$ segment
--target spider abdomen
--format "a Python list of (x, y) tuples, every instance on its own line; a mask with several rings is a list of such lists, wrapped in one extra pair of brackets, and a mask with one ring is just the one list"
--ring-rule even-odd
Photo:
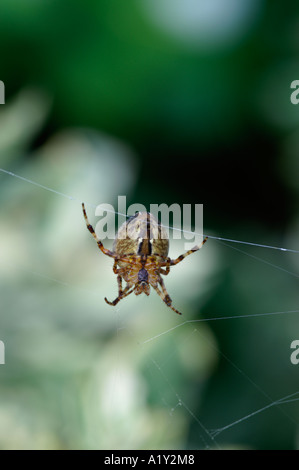
[(113, 252), (117, 255), (121, 256), (134, 255), (145, 255), (149, 256), (155, 253), (164, 257), (167, 257), (169, 249), (169, 244), (168, 235), (166, 231), (152, 214), (145, 212), (138, 212), (122, 224), (117, 233), (113, 246)]

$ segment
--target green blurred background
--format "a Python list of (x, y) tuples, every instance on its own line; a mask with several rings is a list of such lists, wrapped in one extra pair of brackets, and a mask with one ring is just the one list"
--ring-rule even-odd
[[(180, 319), (153, 294), (148, 298), (131, 296), (114, 309), (105, 304), (103, 297), (114, 298), (118, 289), (110, 261), (100, 253), (85, 227), (80, 202), (85, 200), (90, 219), (95, 224), (94, 207), (102, 201), (116, 206), (118, 195), (126, 195), (128, 205), (137, 202), (148, 206), (152, 203), (204, 204), (204, 233), (256, 243), (299, 249), (298, 189), (299, 107), (290, 104), (291, 82), (299, 78), (299, 7), (297, 1), (275, 2), (263, 0), (86, 0), (2, 0), (0, 6), (0, 79), (5, 83), (6, 103), (0, 107), (0, 167), (73, 197), (74, 201), (0, 172), (0, 251), (1, 305), (0, 338), (5, 344), (6, 364), (0, 366), (0, 448), (7, 449), (196, 449), (213, 448), (294, 449), (298, 447), (298, 406), (297, 401), (269, 408), (224, 430), (213, 441), (211, 430), (220, 429), (299, 389), (298, 366), (290, 364), (291, 342), (299, 337), (299, 321), (296, 313), (196, 322), (203, 319), (292, 311), (298, 309), (298, 254), (209, 240), (202, 251), (175, 268), (165, 281), (175, 306), (185, 314)], [(184, 251), (183, 240), (171, 243), (172, 258)]]

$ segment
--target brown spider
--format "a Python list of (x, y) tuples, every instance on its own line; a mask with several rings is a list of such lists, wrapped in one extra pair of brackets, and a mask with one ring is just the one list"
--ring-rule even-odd
[[(171, 267), (179, 263), (187, 256), (199, 250), (207, 240), (208, 236), (204, 239), (200, 246), (196, 246), (174, 260), (168, 257), (169, 243), (167, 233), (160, 223), (150, 213), (144, 212), (138, 212), (127, 220), (120, 228), (114, 242), (112, 251), (105, 248), (97, 236), (92, 226), (88, 220), (84, 204), (82, 203), (83, 212), (87, 227), (90, 232), (96, 241), (101, 251), (106, 255), (114, 259), (113, 272), (117, 274), (118, 290), (118, 297), (110, 303), (105, 296), (105, 300), (109, 305), (116, 306), (120, 300), (134, 292), (137, 296), (144, 292), (147, 296), (150, 294), (150, 286), (152, 286), (164, 302), (175, 312), (180, 315), (182, 314), (172, 306), (172, 301), (166, 289), (161, 275), (168, 275)], [(122, 278), (127, 283), (125, 288), (122, 287)]]

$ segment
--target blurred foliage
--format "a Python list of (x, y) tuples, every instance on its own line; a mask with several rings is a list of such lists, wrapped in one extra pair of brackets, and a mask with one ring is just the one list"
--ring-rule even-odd
[[(0, 166), (63, 194), (52, 193), (0, 173), (1, 305), (0, 338), (6, 345), (6, 366), (0, 366), (0, 448), (5, 449), (19, 448), (58, 449), (206, 448), (215, 445), (204, 429), (219, 429), (298, 390), (298, 369), (290, 363), (290, 342), (297, 338), (298, 315), (290, 314), (193, 323), (201, 319), (290, 311), (298, 308), (298, 254), (221, 243), (211, 239), (202, 251), (174, 269), (165, 282), (176, 307), (184, 312), (183, 320), (168, 310), (153, 292), (148, 299), (131, 296), (113, 309), (104, 303), (103, 297), (114, 298), (117, 288), (110, 261), (100, 253), (84, 226), (80, 203), (86, 201), (90, 219), (95, 222), (93, 205), (104, 202), (116, 205), (118, 195), (127, 195), (127, 203), (204, 203), (205, 232), (234, 239), (298, 249), (298, 188), (299, 108), (290, 103), (290, 83), (299, 77), (299, 9), (297, 1), (275, 2), (268, 0), (200, 0), (123, 1), (119, 0), (2, 0), (0, 6), (0, 78), (6, 86), (6, 104), (0, 108)], [(220, 433), (216, 440), (220, 447), (274, 449), (297, 448), (298, 406), (296, 402), (268, 409)], [(183, 242), (172, 242), (170, 256), (178, 256), (183, 250)]]

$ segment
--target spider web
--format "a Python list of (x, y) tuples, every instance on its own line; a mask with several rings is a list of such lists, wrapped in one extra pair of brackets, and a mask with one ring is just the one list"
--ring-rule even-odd
[[(293, 308), (275, 311), (257, 310), (229, 315), (223, 314), (186, 319), (187, 315), (181, 318), (167, 311), (161, 328), (157, 314), (149, 320), (149, 314), (160, 304), (151, 297), (144, 308), (140, 298), (129, 299), (129, 311), (135, 301), (144, 312), (139, 318), (132, 314), (127, 315), (128, 309), (121, 303), (109, 314), (113, 320), (116, 348), (110, 353), (106, 351), (106, 359), (112, 363), (101, 371), (104, 384), (104, 405), (107, 415), (107, 433), (111, 438), (114, 426), (125, 423), (121, 436), (125, 436), (128, 428), (128, 417), (134, 425), (136, 441), (127, 440), (122, 443), (122, 448), (136, 448), (145, 445), (136, 439), (139, 425), (143, 430), (148, 426), (148, 434), (156, 434), (160, 428), (166, 432), (171, 429), (169, 442), (164, 440), (170, 447), (205, 449), (246, 446), (248, 437), (259, 424), (269, 430), (274, 425), (292, 429), (294, 436), (298, 420), (299, 387), (296, 378), (296, 367), (290, 364), (290, 344), (296, 335), (297, 316), (299, 309)], [(278, 331), (290, 322), (289, 342), (282, 345), (285, 355), (283, 359), (286, 372), (294, 387), (277, 396), (276, 387), (281, 392), (280, 378), (273, 376), (269, 382), (254, 374), (255, 365), (260, 359), (257, 351), (253, 351), (250, 365), (235, 354), (236, 350), (216, 341), (217, 333), (222, 327), (229, 328), (233, 322), (239, 322), (239, 331), (256, 328), (259, 332), (256, 347), (258, 351), (259, 340), (271, 324), (278, 338)], [(209, 234), (212, 244), (217, 244), (220, 250), (234, 250), (237, 258), (244, 257), (254, 271), (262, 265), (277, 272), (285, 284), (287, 277), (292, 283), (299, 277), (298, 273), (281, 265), (285, 260), (284, 256), (296, 256), (299, 251), (294, 249), (255, 243), (250, 241), (235, 240)], [(211, 360), (216, 362), (208, 373), (204, 370), (202, 383), (194, 387), (196, 373), (186, 374), (186, 387), (176, 382), (176, 368), (178, 364), (178, 347), (183, 357), (190, 344), (205, 344), (205, 352), (210, 351)], [(75, 296), (91, 296), (98, 303), (103, 301), (102, 292), (48, 275), (46, 267), (43, 272), (35, 269), (34, 265), (18, 265), (18, 270), (46, 282), (61, 284), (61, 288), (70, 289)], [(217, 375), (226, 375), (237, 384), (234, 397), (241, 397), (244, 390), (249, 391), (244, 400), (240, 399), (235, 405), (228, 389), (217, 390)], [(74, 201), (80, 209), (81, 203), (78, 199), (1, 168), (1, 172), (59, 196)], [(141, 356), (143, 381), (134, 385), (133, 371), (126, 361), (137, 356)], [(139, 418), (141, 407), (136, 406), (138, 392), (148, 404), (154, 402), (151, 408), (156, 416), (151, 420), (146, 412)], [(189, 428), (184, 447), (181, 434), (170, 428), (176, 425)], [(275, 368), (270, 355), (265, 360), (265, 376), (269, 376), (268, 369)], [(262, 253), (277, 252), (275, 261), (258, 256)], [(88, 436), (86, 447), (99, 446), (99, 442)], [(202, 367), (190, 355), (190, 360), (200, 376)], [(91, 428), (97, 425), (98, 416), (96, 412), (94, 417), (88, 417)], [(129, 354), (122, 347), (130, 337), (131, 350)], [(117, 440), (113, 444), (103, 440), (103, 447), (117, 448)], [(235, 244), (244, 245), (256, 251), (250, 252), (237, 248)], [(111, 276), (111, 285), (116, 278), (105, 268), (104, 276)], [(155, 326), (150, 328), (151, 334), (147, 336), (149, 322), (154, 322)], [(199, 401), (193, 395), (197, 389), (200, 396)], [(216, 332), (209, 329), (212, 324), (217, 326)], [(211, 409), (216, 402), (218, 407), (215, 413)], [(152, 438), (148, 440), (154, 446), (156, 441)], [(213, 394), (213, 399), (206, 398), (209, 393)], [(86, 228), (82, 219), (82, 232)], [(184, 357), (186, 371), (189, 366)], [(93, 204), (86, 203), (90, 207), (97, 207)], [(277, 353), (272, 360), (277, 362)], [(134, 399), (130, 403), (130, 392)], [(88, 308), (95, 305), (89, 302)], [(101, 317), (98, 322), (101, 329)], [(155, 399), (148, 395), (155, 394)], [(95, 259), (98, 253), (94, 252)], [(269, 337), (265, 334), (267, 342)]]

